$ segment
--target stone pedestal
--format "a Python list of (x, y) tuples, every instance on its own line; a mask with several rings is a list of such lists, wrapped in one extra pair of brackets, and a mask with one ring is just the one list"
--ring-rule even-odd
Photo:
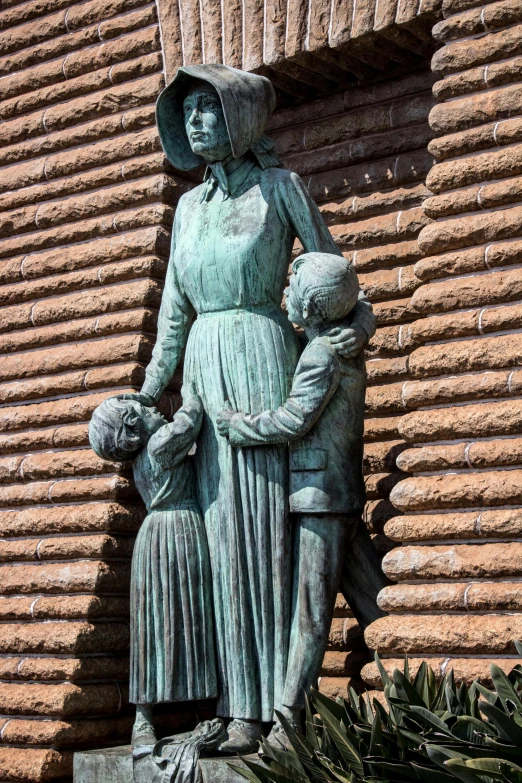
[[(143, 780), (133, 782), (133, 760), (130, 746), (121, 746), (116, 748), (79, 752), (74, 754), (74, 783), (147, 783), (150, 779), (142, 767), (141, 774)], [(244, 783), (245, 778), (231, 769), (227, 761), (242, 769), (246, 767), (239, 758), (219, 756), (221, 757), (202, 758), (198, 763), (200, 768), (202, 783)], [(257, 760), (257, 756), (251, 756), (251, 760)]]

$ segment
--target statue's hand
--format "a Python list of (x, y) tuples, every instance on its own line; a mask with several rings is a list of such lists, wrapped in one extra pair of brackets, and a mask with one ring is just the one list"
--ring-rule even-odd
[(129, 400), (137, 402), (147, 407), (152, 407), (156, 405), (155, 401), (149, 394), (142, 392), (137, 393), (125, 393), (120, 395), (116, 395), (118, 399)]
[(216, 423), (219, 434), (224, 437), (228, 437), (230, 429), (230, 422), (235, 412), (232, 408), (228, 400), (225, 404), (225, 408), (217, 415), (216, 419)]
[(355, 358), (364, 348), (368, 340), (367, 333), (360, 327), (356, 325), (344, 327), (334, 327), (326, 334), (337, 353), (345, 358)]

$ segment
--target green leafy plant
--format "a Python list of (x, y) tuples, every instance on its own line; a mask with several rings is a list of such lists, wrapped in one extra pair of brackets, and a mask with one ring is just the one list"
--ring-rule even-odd
[[(292, 747), (288, 750), (262, 743), (260, 763), (244, 759), (247, 769), (237, 770), (252, 783), (408, 783), (415, 781), (426, 783), (498, 783), (522, 783), (522, 667), (518, 664), (508, 675), (493, 663), (490, 668), (494, 690), (489, 690), (476, 680), (469, 686), (456, 684), (451, 670), (438, 683), (432, 669), (423, 663), (412, 680), (406, 657), (403, 671), (396, 670), (390, 678), (377, 655), (376, 660), (384, 686), (385, 707), (367, 694), (358, 695), (350, 688), (348, 699), (331, 700), (314, 690), (306, 704), (306, 729), (304, 735), (295, 731), (279, 713)], [(517, 643), (517, 651), (522, 655), (522, 646)]]

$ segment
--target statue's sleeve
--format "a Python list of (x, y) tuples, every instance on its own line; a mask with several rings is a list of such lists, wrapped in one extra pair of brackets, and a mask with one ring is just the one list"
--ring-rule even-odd
[(199, 397), (194, 396), (183, 400), (183, 405), (175, 414), (173, 421), (161, 427), (151, 437), (148, 444), (148, 454), (165, 469), (176, 467), (187, 455), (196, 440), (200, 430), (203, 418), (203, 407)]
[[(286, 215), (303, 247), (305, 252), (318, 252), (342, 255), (331, 235), (319, 209), (299, 176), (292, 171), (289, 176), (281, 184), (281, 198)], [(351, 325), (361, 327), (366, 334), (369, 341), (376, 331), (376, 319), (371, 305), (364, 292), (360, 290), (358, 301), (351, 315)]]
[(142, 391), (158, 401), (163, 391), (170, 381), (178, 364), (182, 350), (185, 344), (194, 312), (192, 305), (185, 294), (179, 279), (174, 259), (178, 222), (179, 205), (173, 227), (170, 256), (158, 319), (157, 339), (152, 354), (151, 360), (146, 370), (146, 376)]
[(334, 350), (324, 344), (312, 342), (305, 350), (300, 360), (294, 376), (291, 392), (285, 403), (275, 410), (267, 410), (258, 414), (235, 413), (232, 417), (230, 423), (229, 437), (231, 445), (237, 447), (283, 443), (301, 437), (313, 427), (336, 390), (340, 379), (340, 372)]

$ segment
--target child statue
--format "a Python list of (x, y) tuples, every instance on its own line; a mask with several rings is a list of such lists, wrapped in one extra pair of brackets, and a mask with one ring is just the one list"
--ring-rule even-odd
[[(290, 476), (290, 509), (295, 521), (292, 619), (289, 655), (283, 698), (283, 715), (294, 724), (298, 723), (304, 704), (303, 694), (316, 682), (326, 647), (329, 629), (346, 549), (354, 537), (365, 536), (371, 549), (368, 532), (359, 525), (365, 498), (362, 464), (366, 377), (364, 357), (343, 358), (335, 349), (326, 333), (340, 323), (346, 324), (357, 302), (360, 290), (357, 275), (352, 265), (341, 256), (312, 252), (300, 256), (294, 262), (289, 287), (285, 290), (288, 320), (303, 328), (309, 341), (300, 358), (288, 398), (278, 409), (248, 414), (229, 409), (222, 411), (217, 420), (219, 433), (228, 438), (231, 446), (240, 448), (289, 442)], [(286, 745), (286, 737), (277, 722), (271, 736)], [(382, 581), (376, 557), (365, 569), (374, 568), (376, 585)]]
[(203, 411), (200, 399), (192, 389), (184, 389), (183, 405), (170, 424), (156, 409), (123, 396), (106, 399), (95, 411), (89, 425), (89, 436), (92, 449), (102, 458), (119, 462), (132, 460), (134, 479), (148, 513), (138, 533), (132, 557), (131, 584), (130, 700), (138, 708), (131, 742), (134, 749), (154, 745), (156, 741), (151, 706), (161, 702), (193, 701), (215, 698), (218, 690), (215, 657), (210, 565), (205, 528), (196, 497), (194, 468), (189, 454), (201, 427)]

